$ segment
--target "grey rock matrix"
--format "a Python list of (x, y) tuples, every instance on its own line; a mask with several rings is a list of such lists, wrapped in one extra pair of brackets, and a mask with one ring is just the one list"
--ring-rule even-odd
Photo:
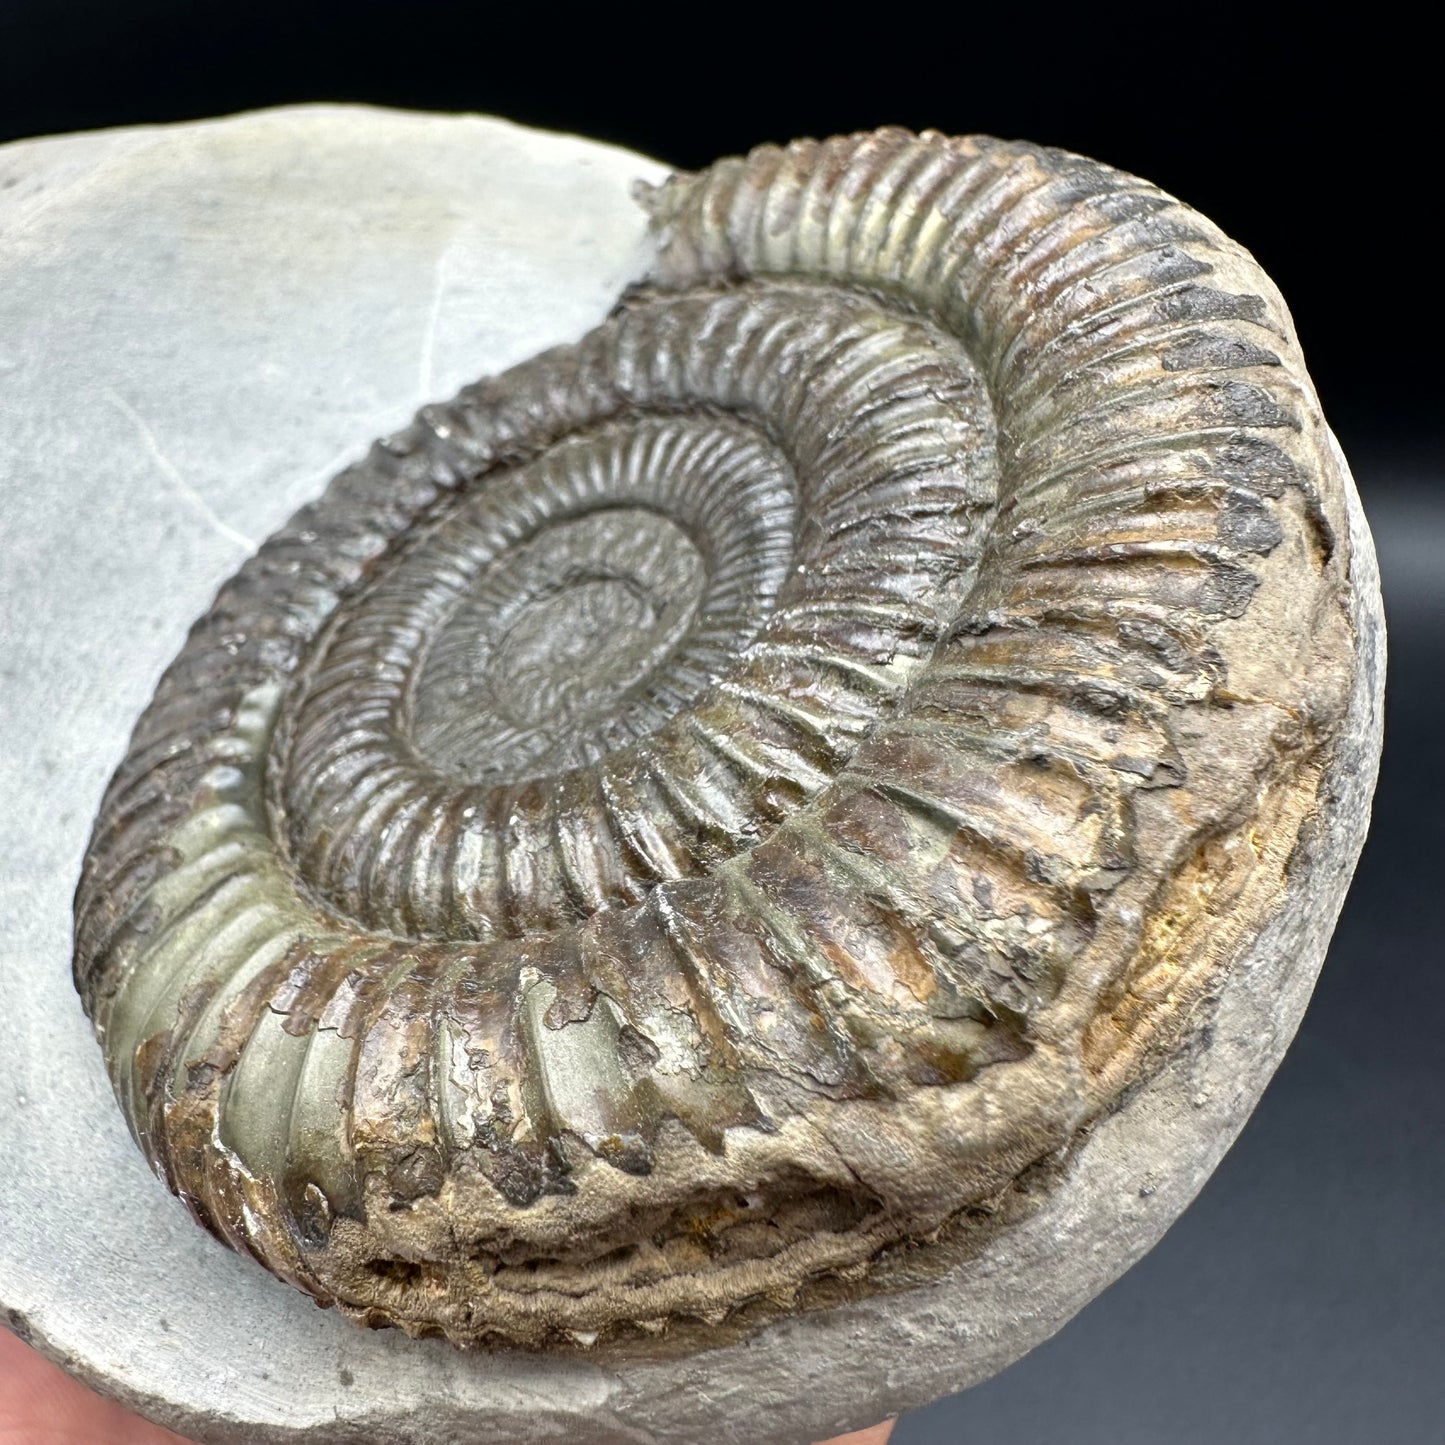
[[(481, 121), (312, 110), (12, 147), (5, 301), (49, 348), (7, 372), (7, 662), (18, 676), (12, 820), (22, 935), (10, 1059), (24, 1103), (6, 1125), (4, 1300), (35, 1341), (108, 1390), (199, 1438), (795, 1440), (853, 1427), (985, 1377), (1047, 1335), (1152, 1243), (1198, 1188), (1248, 1113), (1298, 1021), (1363, 836), (1377, 750), (1381, 634), (1370, 544), (1275, 291), (1239, 247), (1145, 182), (1036, 147), (888, 132), (762, 152), (650, 193), (651, 237), (627, 187), (657, 167), (601, 148)], [(64, 990), (65, 895), (104, 774), (185, 626), (242, 563), (159, 686), (102, 806), (77, 901), (76, 975), (137, 1140), (204, 1225), (337, 1310), (327, 1315), (209, 1243), (137, 1168)], [(514, 361), (521, 365), (396, 429), (409, 408)], [(368, 432), (392, 434), (286, 525)], [(339, 1313), (488, 1350), (346, 1329)], [(576, 343), (630, 280), (623, 309)]]

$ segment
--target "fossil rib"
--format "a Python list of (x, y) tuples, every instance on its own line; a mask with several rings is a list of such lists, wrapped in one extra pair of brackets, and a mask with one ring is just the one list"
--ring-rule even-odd
[(76, 976), (131, 1126), (152, 1164), (210, 1230), (293, 1283), (363, 1321), (473, 1341), (561, 1344), (802, 1309), (839, 1278), (867, 1290), (887, 1249), (932, 1240), (1070, 1142), (1170, 1050), (1184, 1018), (1271, 917), (1340, 723), (1353, 668), (1341, 482), (1283, 303), (1252, 260), (1204, 219), (1147, 184), (1081, 158), (1025, 145), (889, 131), (759, 150), (648, 194), (659, 246), (651, 275), (596, 332), (421, 412), (290, 521), (225, 586), (160, 684), (102, 804), (76, 901)]

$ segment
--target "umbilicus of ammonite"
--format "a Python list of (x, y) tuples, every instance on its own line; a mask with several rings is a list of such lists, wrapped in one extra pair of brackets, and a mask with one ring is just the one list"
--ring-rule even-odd
[(656, 237), (652, 269), (593, 333), (423, 410), (269, 539), (225, 586), (160, 684), (100, 809), (76, 902), (75, 974), (132, 1130), (156, 1170), (208, 1230), (356, 1320), (470, 1342), (566, 1348), (664, 1333), (683, 1345), (819, 1304), (926, 1275), (940, 1242), (1007, 1223), (1009, 1202), (1176, 1048), (1183, 1024), (1273, 915), (1340, 728), (1353, 669), (1342, 478), (1283, 303), (1249, 255), (1157, 188), (1091, 161), (1030, 145), (889, 131), (759, 150), (644, 194)]

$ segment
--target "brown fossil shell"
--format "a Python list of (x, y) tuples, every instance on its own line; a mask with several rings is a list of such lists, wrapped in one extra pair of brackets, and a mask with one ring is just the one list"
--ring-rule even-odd
[(876, 1261), (958, 1230), (1071, 1143), (1169, 1052), (1185, 1019), (1271, 917), (1339, 727), (1352, 670), (1341, 479), (1283, 302), (1250, 257), (1185, 205), (1107, 166), (1029, 145), (888, 131), (756, 151), (648, 194), (658, 247), (650, 275), (593, 334), (424, 410), (291, 520), (227, 583), (160, 684), (102, 804), (76, 899), (75, 974), (128, 1120), (153, 1166), (207, 1228), (294, 1284), (366, 1323), (533, 1346), (736, 1325), (873, 1286)]

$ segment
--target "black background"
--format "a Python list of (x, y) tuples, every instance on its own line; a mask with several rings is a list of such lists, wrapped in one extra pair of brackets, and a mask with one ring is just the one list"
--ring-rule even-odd
[(1083, 152), (1147, 177), (1203, 211), (1254, 252), (1288, 298), (1324, 407), (1353, 463), (1380, 548), (1392, 642), (1387, 747), (1372, 837), (1306, 1025), (1249, 1128), (1196, 1204), (1149, 1257), (1054, 1340), (995, 1381), (903, 1420), (895, 1445), (1162, 1445), (1166, 1442), (1415, 1445), (1445, 1441), (1445, 946), (1445, 764), (1438, 727), (1445, 670), (1445, 414), (1440, 399), (1439, 43), (1386, 7), (1360, 5), (1347, 20), (1243, 6), (1081, 6), (1064, 15), (1000, 4), (987, 16), (965, 5), (723, 9), (677, 5), (665, 11), (361, 0), (202, 4), (192, 0), (0, 0), (0, 140), (82, 128), (191, 118), (298, 100), (353, 100), (430, 109), (478, 110), (617, 142), (688, 168), (761, 142), (893, 123), (1025, 138)]

